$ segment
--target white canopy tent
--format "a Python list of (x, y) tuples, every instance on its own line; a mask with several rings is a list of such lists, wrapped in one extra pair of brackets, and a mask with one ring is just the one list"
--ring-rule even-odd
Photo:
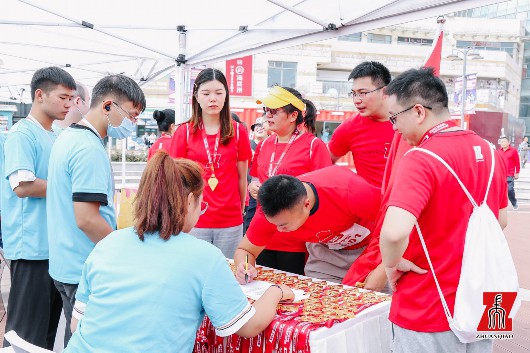
[[(3, 0), (0, 17), (0, 100), (12, 100), (30, 102), (29, 82), (34, 71), (41, 67), (56, 65), (64, 68), (79, 80), (92, 87), (103, 75), (118, 73), (129, 75), (143, 85), (176, 69), (176, 87), (183, 87), (186, 67), (212, 63), (228, 59), (292, 46), (440, 15), (497, 2), (498, 0), (283, 0), (215, 0), (181, 1), (157, 0), (132, 2), (123, 0), (106, 1), (100, 0), (85, 1), (57, 0)], [(183, 94), (177, 94), (176, 105), (177, 113), (181, 112)]]

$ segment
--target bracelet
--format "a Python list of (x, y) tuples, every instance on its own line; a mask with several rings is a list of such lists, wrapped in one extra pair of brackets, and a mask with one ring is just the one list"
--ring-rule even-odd
[(280, 289), (281, 293), (281, 297), (280, 301), (282, 301), (284, 296), (284, 294), (282, 289), (278, 284), (274, 284), (270, 286), (273, 287), (278, 287), (276, 288)]

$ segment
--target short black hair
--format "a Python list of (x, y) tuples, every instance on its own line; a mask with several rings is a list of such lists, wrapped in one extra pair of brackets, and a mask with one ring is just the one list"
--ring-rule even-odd
[(81, 82), (77, 81), (75, 81), (77, 87), (73, 97), (75, 97), (79, 96), (85, 103), (89, 103), (87, 102), (86, 101), (88, 96), (88, 92), (86, 88)]
[(386, 88), (385, 93), (390, 96), (395, 95), (398, 102), (403, 106), (407, 106), (411, 104), (421, 104), (432, 107), (434, 111), (438, 111), (448, 108), (448, 95), (443, 81), (434, 75), (434, 69), (430, 67), (417, 69), (410, 69), (397, 76)]
[(361, 78), (366, 77), (370, 77), (375, 85), (380, 87), (387, 86), (391, 81), (391, 75), (388, 69), (382, 64), (378, 62), (374, 61), (366, 61), (356, 66), (351, 72), (348, 78), (348, 80)]
[(92, 93), (92, 99), (90, 108), (94, 108), (104, 100), (107, 96), (112, 95), (121, 103), (125, 101), (131, 101), (134, 107), (139, 109), (143, 112), (146, 107), (146, 100), (143, 91), (135, 81), (129, 77), (119, 74), (107, 76), (101, 79), (95, 86)]
[(31, 97), (33, 102), (35, 98), (35, 90), (40, 89), (48, 94), (49, 92), (53, 90), (56, 86), (61, 85), (70, 89), (76, 90), (76, 82), (70, 74), (64, 70), (58, 67), (53, 66), (51, 67), (41, 68), (34, 73), (30, 84), (31, 90)]
[(157, 123), (158, 127), (161, 132), (168, 132), (171, 125), (171, 124), (175, 124), (175, 111), (172, 109), (166, 109), (164, 110), (155, 110), (153, 113), (153, 119), (158, 122)]
[(303, 200), (307, 196), (307, 192), (301, 181), (293, 176), (285, 175), (276, 175), (266, 180), (260, 187), (258, 193), (258, 200), (265, 215), (269, 217), (273, 217), (282, 211), (290, 209)]

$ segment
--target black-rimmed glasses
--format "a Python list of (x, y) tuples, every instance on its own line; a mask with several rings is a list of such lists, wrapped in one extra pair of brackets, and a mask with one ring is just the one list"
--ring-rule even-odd
[[(397, 117), (398, 115), (410, 110), (414, 108), (417, 104), (415, 104), (401, 111), (390, 116), (389, 119), (392, 124), (395, 124), (397, 120)], [(431, 107), (422, 105), (423, 107), (427, 109), (432, 110), (432, 108)]]
[[(138, 119), (137, 117), (134, 117), (128, 112), (120, 106), (115, 102), (112, 102), (115, 106), (116, 107), (127, 115), (128, 118), (134, 123), (136, 123)], [(121, 116), (124, 118), (126, 117)]]
[(361, 100), (365, 99), (367, 94), (377, 91), (383, 88), (385, 86), (383, 86), (373, 90), (365, 92), (360, 92), (358, 93), (352, 90), (349, 93), (348, 91), (348, 96), (354, 99), (357, 98), (361, 99)]

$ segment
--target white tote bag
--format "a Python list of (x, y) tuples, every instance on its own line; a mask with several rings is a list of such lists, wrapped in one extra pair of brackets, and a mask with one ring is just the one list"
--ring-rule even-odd
[[(417, 222), (416, 228), (434, 278), (449, 326), (462, 343), (471, 343), (483, 338), (477, 338), (479, 323), (487, 307), (483, 303), (483, 292), (519, 292), (518, 278), (515, 267), (506, 239), (498, 221), (486, 202), (493, 176), (495, 164), (494, 150), (490, 145), (492, 157), (492, 167), (484, 200), (480, 206), (475, 201), (453, 169), (440, 157), (431, 151), (421, 148), (414, 148), (409, 152), (420, 151), (432, 156), (441, 162), (457, 180), (473, 206), (473, 211), (470, 217), (466, 233), (461, 272), (455, 300), (454, 314), (452, 317), (437, 279), (424, 239)], [(518, 294), (510, 312), (505, 315), (513, 319), (521, 304), (520, 295)]]

